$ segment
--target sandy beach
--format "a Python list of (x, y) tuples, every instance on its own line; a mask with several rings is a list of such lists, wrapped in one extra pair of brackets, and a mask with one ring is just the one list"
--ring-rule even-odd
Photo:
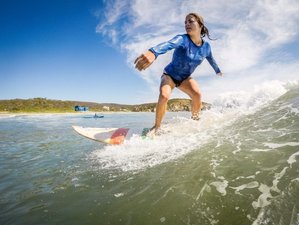
[[(64, 113), (41, 113), (43, 112), (35, 113), (11, 113), (1, 112), (0, 114), (0, 118), (7, 117), (24, 116), (48, 116), (63, 115), (67, 116), (84, 115), (93, 115), (99, 112), (88, 112), (84, 113), (76, 112), (72, 113), (68, 112)], [(107, 114), (106, 112), (100, 113), (103, 114)]]
[(91, 116), (95, 114), (95, 113), (99, 115), (118, 114), (124, 114), (137, 113), (135, 112), (126, 112), (122, 111), (118, 112), (94, 112), (91, 111), (87, 112), (76, 112), (56, 113), (53, 112), (51, 113), (44, 112), (46, 113), (41, 112), (37, 113), (16, 113), (0, 112), (0, 118), (6, 118), (20, 116), (55, 116), (55, 115), (59, 116), (63, 115), (64, 116)]

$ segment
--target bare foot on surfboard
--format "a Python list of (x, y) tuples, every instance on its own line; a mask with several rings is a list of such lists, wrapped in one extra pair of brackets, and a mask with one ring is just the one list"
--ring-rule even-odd
[(149, 129), (148, 133), (145, 135), (149, 137), (157, 136), (161, 135), (163, 133), (160, 127), (153, 126), (153, 127)]

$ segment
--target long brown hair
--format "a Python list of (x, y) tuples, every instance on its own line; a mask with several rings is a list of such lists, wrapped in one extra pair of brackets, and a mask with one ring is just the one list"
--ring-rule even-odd
[(215, 40), (217, 39), (212, 39), (210, 36), (208, 28), (204, 25), (204, 21), (202, 16), (197, 13), (190, 13), (185, 17), (190, 16), (196, 17), (195, 18), (200, 26), (202, 26), (201, 33), (201, 37), (205, 37), (206, 36), (211, 40)]

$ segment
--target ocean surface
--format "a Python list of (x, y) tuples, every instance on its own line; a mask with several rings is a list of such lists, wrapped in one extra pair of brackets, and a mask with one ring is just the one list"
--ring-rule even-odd
[[(87, 119), (82, 115), (9, 115), (0, 117), (0, 225), (62, 224), (107, 225), (127, 224), (138, 225), (168, 224), (173, 225), (188, 224), (201, 225), (256, 225), (261, 224), (274, 225), (299, 225), (299, 82), (282, 83), (277, 81), (271, 81), (254, 88), (251, 93), (245, 92), (227, 93), (222, 95), (214, 102), (211, 110), (204, 111), (200, 121), (192, 121), (188, 112), (167, 113), (160, 136), (144, 139), (138, 135), (144, 127), (152, 127), (155, 113), (122, 113), (104, 114), (104, 118), (96, 119)], [(130, 127), (133, 133), (122, 146), (108, 146), (81, 137), (72, 130), (71, 125), (78, 125), (90, 127)]]

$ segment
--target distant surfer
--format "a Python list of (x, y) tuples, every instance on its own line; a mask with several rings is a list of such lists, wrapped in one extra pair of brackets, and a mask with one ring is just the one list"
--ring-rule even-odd
[(151, 129), (151, 131), (156, 132), (160, 128), (162, 120), (165, 114), (168, 100), (169, 100), (172, 90), (176, 87), (188, 95), (189, 95), (192, 100), (192, 113), (191, 118), (195, 120), (199, 120), (199, 116), (202, 105), (201, 94), (198, 84), (191, 76), (196, 67), (201, 64), (204, 59), (206, 58), (218, 76), (222, 76), (222, 73), (213, 57), (210, 44), (202, 39), (206, 36), (211, 40), (208, 29), (204, 24), (203, 17), (195, 13), (189, 13), (185, 19), (185, 26), (186, 34), (177, 35), (170, 40), (159, 44), (151, 48), (143, 54), (136, 58), (135, 62), (135, 67), (140, 71), (144, 70), (150, 66), (158, 56), (165, 53), (170, 50), (175, 49), (173, 54), (172, 61), (165, 67), (161, 78), (159, 99), (156, 108), (156, 115), (155, 124)]

